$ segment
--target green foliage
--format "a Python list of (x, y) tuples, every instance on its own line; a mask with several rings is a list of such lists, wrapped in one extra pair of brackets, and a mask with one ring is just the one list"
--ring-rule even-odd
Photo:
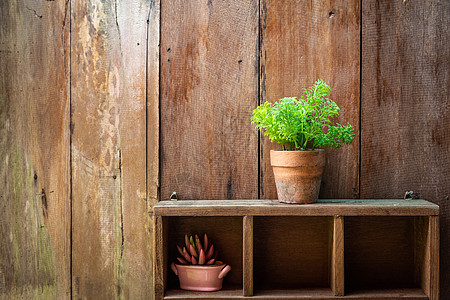
[(342, 143), (349, 144), (353, 141), (355, 135), (354, 130), (350, 124), (343, 126), (340, 124), (332, 125), (331, 119), (338, 116), (340, 109), (334, 101), (329, 99), (330, 93), (330, 88), (322, 79), (318, 79), (312, 87), (303, 89), (304, 93), (298, 100), (296, 97), (289, 97), (281, 99), (275, 103), (266, 102), (257, 107), (254, 111), (251, 120), (258, 130), (264, 129), (264, 134), (274, 141), (282, 145), (283, 150), (301, 150), (314, 149), (318, 147), (329, 147), (338, 148), (342, 146)]

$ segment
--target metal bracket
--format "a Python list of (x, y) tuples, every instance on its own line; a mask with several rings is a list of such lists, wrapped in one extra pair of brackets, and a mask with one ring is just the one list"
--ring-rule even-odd
[(178, 201), (179, 200), (178, 195), (176, 192), (173, 192), (169, 199), (173, 201)]

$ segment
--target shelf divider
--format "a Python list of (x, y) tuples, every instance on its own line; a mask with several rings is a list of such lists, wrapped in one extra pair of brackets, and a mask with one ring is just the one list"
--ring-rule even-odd
[(155, 299), (163, 299), (166, 288), (167, 278), (167, 271), (168, 267), (167, 262), (167, 226), (165, 226), (167, 222), (166, 217), (156, 216), (154, 218), (154, 233), (155, 231), (154, 238), (154, 259), (155, 257), (154, 264), (154, 289)]
[(333, 229), (332, 259), (331, 266), (331, 288), (335, 296), (344, 296), (344, 216), (334, 216)]
[(253, 296), (253, 216), (244, 216), (243, 219), (243, 296)]
[(439, 237), (439, 216), (429, 216), (428, 219), (428, 234), (427, 247), (430, 252), (430, 262), (427, 266), (428, 268), (425, 273), (429, 274), (427, 284), (429, 286), (427, 294), (430, 300), (439, 300)]

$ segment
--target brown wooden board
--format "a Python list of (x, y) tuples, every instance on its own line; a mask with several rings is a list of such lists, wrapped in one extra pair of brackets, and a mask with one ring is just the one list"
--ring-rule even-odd
[(450, 281), (446, 279), (450, 273), (450, 213), (449, 197), (450, 193), (450, 154), (449, 81), (450, 58), (449, 35), (449, 25), (450, 3), (446, 1), (362, 1), (362, 57), (361, 164), (361, 198), (402, 197), (406, 191), (412, 190), (421, 197), (440, 205), (441, 263), (441, 299), (450, 298)]
[(160, 78), (159, 74), (160, 54), (160, 0), (155, 0), (150, 2), (150, 7), (148, 17), (147, 42), (147, 117), (147, 141), (146, 145), (147, 151), (147, 188), (148, 210), (151, 211), (154, 204), (158, 203), (159, 197), (158, 193), (160, 182), (159, 139), (160, 124), (159, 116), (160, 112), (159, 101), (159, 96)]
[(344, 292), (345, 288), (344, 281), (345, 277), (344, 262), (344, 217), (340, 216), (334, 216), (333, 225), (332, 243), (331, 264), (331, 269), (330, 282), (334, 295), (339, 296), (345, 296)]
[(253, 288), (254, 284), (253, 279), (254, 278), (253, 271), (253, 216), (244, 216), (243, 219), (243, 296), (253, 296)]
[(151, 270), (152, 248), (151, 225), (147, 207), (146, 164), (146, 139), (147, 39), (148, 29), (147, 20), (156, 9), (146, 1), (134, 0), (127, 3), (96, 1), (84, 2), (72, 1), (72, 31), (71, 44), (72, 78), (72, 135), (73, 245), (73, 298), (110, 298), (121, 297), (134, 299), (151, 297), (153, 293), (151, 285), (152, 274)]
[[(273, 102), (284, 97), (301, 95), (302, 89), (312, 85), (317, 79), (322, 78), (330, 85), (332, 91), (331, 98), (341, 107), (341, 114), (337, 122), (343, 124), (350, 122), (355, 129), (356, 136), (351, 146), (345, 146), (338, 150), (327, 151), (328, 161), (323, 178), (320, 198), (358, 198), (359, 188), (359, 140), (360, 40), (360, 1), (290, 1), (262, 0), (261, 5), (261, 40), (260, 63), (260, 103), (267, 101)], [(261, 136), (260, 158), (261, 162), (260, 179), (260, 198), (273, 199), (277, 197), (269, 155), (269, 149), (282, 149), (279, 145), (270, 142), (269, 138)]]
[[(318, 288), (314, 289), (280, 290), (267, 290), (259, 293), (251, 298), (240, 295), (240, 290), (223, 290), (216, 292), (197, 292), (177, 290), (169, 290), (164, 299), (201, 299), (205, 300), (210, 299), (219, 299), (223, 300), (230, 299), (262, 299), (266, 300), (295, 299), (321, 300), (326, 299), (344, 299), (343, 297), (332, 295), (331, 289)], [(419, 289), (396, 289), (394, 290), (385, 290), (379, 291), (375, 290), (351, 293), (350, 295), (346, 295), (345, 299), (371, 300), (375, 299), (380, 300), (396, 300), (400, 299), (405, 300), (428, 300), (429, 298)]]
[(258, 94), (257, 90), (258, 8), (258, 0), (232, 1), (194, 1), (169, 0), (161, 2), (161, 129), (161, 199), (167, 200), (173, 191), (177, 192), (181, 199), (258, 199), (258, 146), (257, 133), (250, 123), (251, 112), (257, 105)]
[[(313, 300), (334, 299), (344, 299), (342, 296), (333, 296), (330, 289), (301, 289), (297, 290), (271, 290), (262, 292), (257, 295), (250, 298), (242, 296), (239, 290), (223, 290), (216, 292), (197, 292), (177, 290), (169, 290), (164, 299), (200, 299), (204, 300), (213, 299), (219, 299), (224, 300), (228, 299), (232, 300), (237, 299), (258, 299), (271, 300), (290, 299), (294, 300), (303, 299)], [(429, 298), (419, 289), (397, 289), (395, 290), (390, 290), (376, 291), (378, 290), (360, 292), (356, 292), (346, 296), (345, 299), (374, 300), (372, 299), (382, 300), (396, 300), (400, 299), (405, 300), (428, 300)]]
[(211, 200), (193, 200), (171, 201), (162, 201), (154, 206), (154, 214), (164, 216), (243, 216), (248, 215), (259, 216), (331, 216), (335, 215), (348, 216), (416, 216), (439, 215), (439, 206), (424, 200), (370, 200), (320, 199), (317, 203), (304, 205), (294, 205), (281, 203), (275, 200), (223, 200), (219, 201)]
[(69, 32), (70, 28), (69, 7), (64, 1), (45, 2), (41, 1), (2, 1), (0, 5), (0, 299), (70, 299), (70, 187), (69, 78), (70, 74), (69, 55)]
[[(160, 175), (159, 148), (160, 147), (159, 140), (159, 94), (160, 78), (159, 74), (160, 54), (160, 0), (150, 1), (150, 5), (147, 22), (147, 113), (146, 118), (147, 124), (146, 135), (147, 133), (146, 148), (147, 153), (146, 166), (147, 209), (150, 215), (152, 214), (153, 206), (158, 202), (159, 196)], [(157, 277), (166, 274), (158, 269), (158, 256), (154, 255), (149, 257), (146, 263), (148, 268), (147, 272), (153, 275), (152, 281), (145, 283), (150, 285), (150, 288), (154, 288), (155, 292), (151, 299), (157, 299), (162, 296), (164, 288), (160, 288)], [(162, 237), (155, 236), (155, 228), (149, 227), (149, 236), (155, 241)], [(147, 245), (149, 249), (149, 253), (155, 253), (160, 249), (155, 249), (156, 242), (152, 242)], [(155, 217), (151, 216), (151, 224), (155, 224)], [(154, 274), (154, 270), (158, 271)]]
[(167, 218), (161, 217), (154, 217), (154, 244), (155, 246), (153, 250), (154, 252), (153, 261), (154, 269), (153, 267), (154, 275), (153, 273), (154, 281), (153, 285), (154, 289), (154, 299), (158, 300), (163, 298), (164, 296), (167, 283), (167, 276), (169, 269), (167, 258), (168, 254), (167, 250), (168, 240), (168, 228), (167, 226), (168, 222)]
[[(439, 224), (439, 216), (429, 216), (429, 228), (430, 240), (428, 245), (430, 250), (430, 258), (429, 279), (429, 283), (430, 287), (428, 297), (429, 295), (430, 300), (438, 300), (440, 296), (439, 288), (440, 284), (439, 276), (440, 272), (440, 268), (439, 264), (440, 258), (439, 243), (440, 239)], [(448, 292), (444, 291), (443, 294)]]

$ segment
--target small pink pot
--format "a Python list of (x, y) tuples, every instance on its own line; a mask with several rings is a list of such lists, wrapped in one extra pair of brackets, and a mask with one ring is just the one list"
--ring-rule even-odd
[(180, 284), (180, 288), (185, 290), (200, 291), (216, 291), (222, 288), (223, 277), (232, 269), (229, 265), (204, 265), (200, 266), (196, 265), (182, 265), (171, 263), (171, 268), (174, 272), (179, 278)]

